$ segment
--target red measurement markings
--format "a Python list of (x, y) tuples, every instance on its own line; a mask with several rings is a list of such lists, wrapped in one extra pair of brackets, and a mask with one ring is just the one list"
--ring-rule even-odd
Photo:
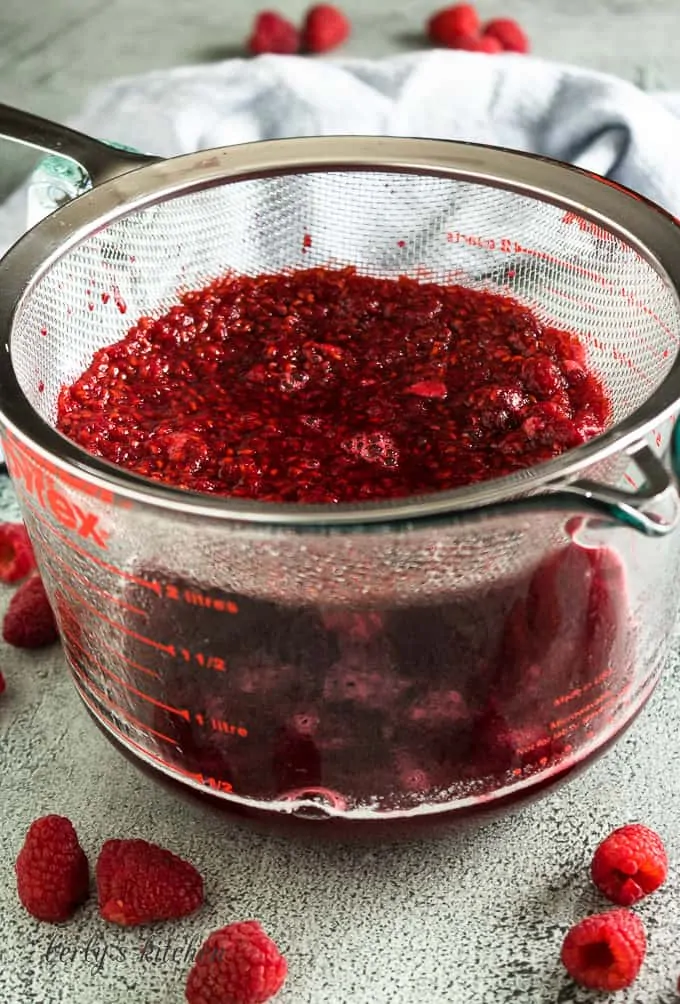
[(553, 702), (554, 707), (558, 707), (582, 696), (596, 687), (603, 683), (613, 675), (614, 671), (610, 666), (594, 679), (582, 687), (575, 688), (570, 692), (555, 699)]
[(229, 735), (236, 735), (242, 738), (246, 738), (248, 735), (248, 730), (242, 726), (238, 726), (221, 719), (210, 718), (210, 726), (214, 731)]
[(128, 628), (116, 621), (110, 618), (84, 599), (82, 595), (65, 582), (63, 580), (59, 585), (73, 596), (75, 600), (96, 616), (113, 628), (138, 641), (174, 657), (177, 655), (174, 645), (166, 645), (142, 635)]
[[(616, 694), (612, 695), (605, 695), (605, 700), (588, 718), (585, 724), (586, 729), (592, 732), (592, 725), (593, 719), (601, 716), (610, 709), (611, 706), (617, 703), (619, 695)], [(567, 736), (572, 735), (580, 723), (573, 722), (551, 735), (554, 740), (558, 740)]]
[[(517, 750), (518, 755), (525, 755), (541, 747), (546, 742), (550, 741), (554, 742), (573, 734), (576, 729), (584, 724), (587, 726), (591, 725), (594, 718), (599, 717), (618, 701), (619, 694), (608, 691), (597, 699), (568, 717), (550, 723), (549, 727), (552, 731), (546, 737), (528, 746)], [(572, 746), (565, 748), (564, 753), (566, 754), (572, 751)], [(521, 774), (522, 770), (512, 772), (517, 775)], [(542, 759), (539, 763), (547, 762), (547, 757)], [(585, 724), (580, 719), (586, 719)]]
[(99, 700), (122, 718), (137, 727), (152, 734), (174, 746), (177, 745), (175, 740), (138, 719), (127, 710), (119, 706), (113, 701), (89, 679), (75, 660), (69, 660), (69, 663), (74, 673), (82, 682), (86, 687), (96, 695)]
[(59, 531), (43, 516), (42, 512), (38, 509), (24, 497), (24, 501), (38, 523), (44, 526), (48, 531), (59, 539), (70, 549), (81, 556), (91, 561), (98, 566), (122, 579), (151, 590), (159, 596), (163, 595), (160, 583), (144, 579), (122, 570), (104, 561), (87, 550), (78, 546), (67, 536)]
[(203, 667), (209, 668), (219, 672), (224, 672), (228, 669), (225, 660), (221, 658), (213, 656), (206, 656), (201, 653), (191, 653), (188, 649), (182, 649), (177, 650), (176, 654), (186, 662), (190, 662), (194, 661)]
[(165, 586), (164, 597), (176, 601), (183, 601), (189, 604), (235, 615), (238, 613), (239, 609), (237, 603), (233, 601), (218, 597), (212, 597), (198, 591), (190, 589), (180, 590), (175, 584), (168, 584)]
[(616, 699), (618, 695), (612, 693), (608, 691), (593, 701), (569, 715), (563, 718), (555, 720), (549, 723), (549, 729), (554, 730), (560, 729), (563, 726), (567, 725), (571, 726), (578, 723), (580, 719), (588, 718), (591, 714), (600, 714), (602, 710), (601, 706)]
[(204, 715), (196, 712), (194, 716), (196, 723), (202, 727), (210, 727), (214, 731), (221, 732), (228, 735), (237, 735), (242, 738), (248, 737), (248, 729), (243, 726), (237, 726), (223, 719), (209, 718), (206, 726), (206, 719)]
[(190, 723), (191, 716), (188, 710), (174, 707), (160, 701), (126, 681), (100, 662), (92, 653), (87, 651), (73, 634), (66, 630), (64, 633), (72, 646), (76, 648), (86, 662), (90, 662), (104, 674), (122, 686), (142, 699), (170, 713), (178, 716)]
[(212, 777), (203, 777), (202, 784), (215, 790), (227, 793), (233, 793), (233, 786), (228, 782)]
[[(546, 736), (527, 746), (516, 750), (516, 755), (521, 757), (534, 752), (540, 749), (550, 742), (555, 740), (551, 734)], [(536, 765), (540, 766), (546, 766), (550, 758), (546, 755), (539, 758)], [(521, 768), (513, 771), (514, 776), (519, 776), (525, 772)], [(563, 751), (564, 755), (572, 751), (573, 747), (568, 746)]]
[(115, 597), (106, 591), (99, 588), (92, 583), (85, 577), (76, 572), (74, 568), (59, 555), (43, 539), (42, 544), (43, 550), (47, 552), (68, 574), (92, 592), (100, 596), (123, 609), (147, 618), (147, 613), (143, 610)]
[[(132, 747), (144, 758), (148, 758), (158, 765), (164, 772), (173, 773), (204, 786), (208, 786), (217, 790), (221, 790), (227, 793), (234, 791), (232, 785), (228, 782), (224, 781), (198, 773), (192, 772), (175, 765), (170, 766), (167, 762), (147, 749), (120, 730), (114, 723), (107, 720), (103, 722), (104, 727), (118, 737), (124, 745)], [(88, 695), (78, 688), (79, 693), (83, 701), (91, 710), (94, 716), (99, 720), (99, 714)]]
[(118, 658), (133, 668), (159, 681), (162, 679), (161, 675), (157, 672), (137, 662), (128, 658), (112, 646), (102, 639), (98, 639), (98, 644), (105, 648)]
[[(214, 656), (206, 656), (201, 653), (192, 653), (186, 649), (176, 649), (174, 645), (166, 645), (142, 635), (109, 617), (92, 605), (88, 603), (80, 593), (62, 579), (58, 584), (64, 589), (79, 603), (106, 623), (117, 630), (174, 658), (180, 657), (186, 662), (190, 663), (194, 661), (201, 666), (219, 672), (224, 672), (228, 669), (224, 659)], [(153, 672), (138, 664), (126, 659), (121, 655), (125, 661), (147, 673)], [(160, 679), (159, 674), (153, 673), (156, 678)], [(115, 652), (109, 645), (104, 646)]]

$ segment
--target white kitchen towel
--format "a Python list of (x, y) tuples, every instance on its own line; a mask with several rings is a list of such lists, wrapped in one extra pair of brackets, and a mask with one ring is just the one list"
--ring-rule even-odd
[[(161, 156), (268, 138), (320, 134), (377, 134), (458, 139), (502, 145), (573, 162), (637, 190), (680, 216), (680, 94), (649, 94), (620, 79), (582, 69), (515, 55), (499, 56), (433, 50), (373, 61), (349, 60), (335, 62), (299, 57), (268, 56), (159, 71), (115, 81), (95, 91), (71, 124), (100, 138), (115, 141)], [(26, 227), (26, 192), (22, 189), (0, 211), (0, 251), (5, 251)]]

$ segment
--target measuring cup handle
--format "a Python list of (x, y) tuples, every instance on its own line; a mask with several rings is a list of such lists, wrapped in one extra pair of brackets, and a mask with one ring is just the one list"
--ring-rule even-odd
[(62, 125), (0, 102), (0, 137), (68, 158), (82, 167), (88, 174), (94, 186), (145, 165), (154, 162), (157, 158), (113, 148), (93, 138)]
[(676, 421), (666, 455), (662, 458), (653, 452), (645, 441), (628, 451), (645, 480), (641, 486), (630, 492), (594, 481), (580, 480), (561, 486), (555, 494), (565, 500), (576, 495), (581, 502), (585, 500), (600, 511), (605, 511), (617, 521), (634, 528), (650, 536), (665, 536), (680, 527), (680, 495), (678, 489), (680, 482), (680, 423)]

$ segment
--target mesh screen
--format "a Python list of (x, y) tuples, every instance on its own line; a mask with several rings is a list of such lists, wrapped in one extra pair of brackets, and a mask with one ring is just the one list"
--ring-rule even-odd
[[(200, 287), (227, 270), (250, 274), (316, 265), (354, 265), (364, 273), (388, 277), (401, 274), (492, 289), (511, 294), (533, 308), (542, 319), (577, 332), (586, 344), (590, 364), (603, 380), (613, 403), (612, 422), (623, 420), (653, 392), (671, 368), (678, 344), (678, 312), (670, 287), (633, 248), (579, 216), (543, 202), (479, 183), (464, 183), (432, 176), (350, 170), (336, 173), (319, 172), (229, 183), (173, 199), (133, 214), (101, 230), (58, 261), (38, 283), (17, 316), (12, 339), (12, 358), (21, 387), (39, 414), (54, 424), (59, 388), (82, 373), (97, 349), (120, 339), (140, 314), (160, 314), (177, 300), (178, 291)], [(304, 247), (305, 233), (311, 237), (311, 247)]]

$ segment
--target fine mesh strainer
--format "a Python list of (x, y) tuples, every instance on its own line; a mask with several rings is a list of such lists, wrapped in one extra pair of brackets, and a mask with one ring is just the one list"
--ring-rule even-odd
[[(11, 363), (0, 374), (2, 406), (9, 429), (29, 435), (51, 454), (134, 497), (264, 521), (337, 523), (362, 521), (460, 511), (539, 491), (562, 489), (619, 506), (649, 532), (664, 531), (669, 521), (645, 516), (650, 500), (668, 489), (668, 479), (651, 454), (666, 445), (667, 422), (680, 396), (677, 359), (680, 328), (678, 234), (675, 222), (660, 209), (613, 184), (544, 159), (473, 145), (425, 140), (334, 137), (267, 142), (192, 154), (164, 162), (111, 148), (51, 123), (0, 105), (0, 135), (69, 156), (85, 165), (97, 187), (51, 216), (18, 243), (2, 263), (2, 322)], [(353, 265), (368, 275), (406, 275), (504, 292), (529, 305), (544, 321), (577, 332), (586, 346), (590, 365), (602, 378), (612, 401), (611, 427), (605, 435), (550, 463), (475, 487), (420, 500), (329, 507), (276, 507), (195, 497), (149, 483), (87, 455), (54, 431), (58, 391), (86, 368), (96, 350), (121, 338), (137, 316), (164, 312), (182, 290), (198, 288), (225, 271), (254, 274), (315, 265)], [(631, 453), (644, 474), (631, 473)], [(312, 247), (305, 247), (304, 234), (313, 235)], [(609, 487), (595, 487), (595, 476)]]
[[(0, 425), (5, 453), (79, 693), (100, 725), (129, 753), (156, 770), (231, 804), (326, 818), (444, 812), (510, 797), (571, 769), (613, 740), (641, 708), (658, 678), (677, 610), (680, 508), (675, 413), (680, 397), (680, 229), (667, 213), (620, 187), (565, 165), (494, 148), (428, 140), (355, 137), (287, 140), (205, 151), (164, 162), (122, 151), (0, 105), (0, 135), (71, 157), (88, 171), (94, 187), (23, 236), (0, 264)], [(86, 368), (96, 350), (120, 339), (140, 315), (163, 314), (183, 290), (199, 288), (226, 271), (251, 274), (314, 266), (353, 266), (367, 274), (453, 282), (513, 295), (545, 321), (578, 334), (613, 403), (606, 433), (561, 457), (522, 472), (456, 491), (387, 502), (329, 506), (276, 505), (193, 494), (139, 477), (86, 454), (54, 429), (58, 391)], [(292, 778), (280, 769), (296, 760), (288, 744), (291, 721), (306, 723), (300, 746), (312, 759)], [(453, 716), (457, 746), (440, 742), (445, 712)], [(404, 789), (395, 804), (394, 777)]]

